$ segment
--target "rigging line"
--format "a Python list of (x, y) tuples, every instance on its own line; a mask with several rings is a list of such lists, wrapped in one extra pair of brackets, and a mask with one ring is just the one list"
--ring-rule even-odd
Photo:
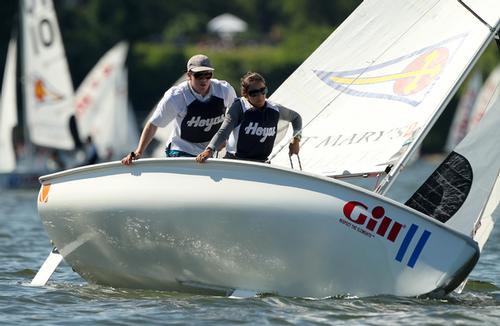
[(489, 28), (491, 32), (495, 32), (495, 28), (494, 28), (490, 25), (480, 16), (474, 11), (468, 5), (463, 2), (463, 0), (457, 0), (461, 5), (471, 13), (480, 21)]
[[(346, 90), (355, 83), (356, 83), (359, 78), (376, 62), (390, 49), (410, 31), (422, 18), (426, 16), (428, 12), (432, 10), (441, 0), (438, 0), (428, 9), (412, 24), (395, 40), (388, 46), (387, 46), (385, 50), (381, 52), (379, 56), (377, 57), (356, 76), (346, 88), (343, 90), (337, 93), (337, 95), (320, 110), (309, 122), (305, 124), (299, 132), (300, 133), (326, 110), (340, 95), (344, 94), (344, 91)], [(291, 139), (290, 137), (278, 150), (269, 158), (270, 160), (277, 156), (288, 144)]]

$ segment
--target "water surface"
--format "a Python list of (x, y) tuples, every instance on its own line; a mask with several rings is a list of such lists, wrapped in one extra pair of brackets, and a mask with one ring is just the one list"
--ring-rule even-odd
[[(47, 286), (38, 288), (27, 286), (48, 254), (51, 246), (36, 211), (36, 191), (12, 191), (0, 190), (0, 320), (2, 325), (135, 325), (139, 324), (156, 325), (175, 324), (218, 325), (327, 325), (333, 324), (372, 325), (500, 325), (500, 227), (495, 228), (462, 294), (452, 294), (444, 299), (408, 298), (381, 296), (368, 298), (338, 297), (316, 300), (267, 296), (244, 299), (233, 299), (222, 297), (182, 294), (169, 292), (122, 289), (89, 285), (64, 263), (58, 268)], [(402, 200), (417, 187), (417, 180), (421, 180), (432, 171), (432, 165), (420, 162), (417, 166), (408, 169), (408, 175), (401, 179), (401, 183), (391, 191), (390, 196)]]

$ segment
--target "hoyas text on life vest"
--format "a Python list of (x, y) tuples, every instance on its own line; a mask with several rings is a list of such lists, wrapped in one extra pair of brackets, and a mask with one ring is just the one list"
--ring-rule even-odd
[(259, 127), (259, 123), (250, 122), (248, 126), (245, 127), (245, 134), (250, 135), (264, 136), (259, 140), (262, 144), (265, 141), (268, 136), (272, 136), (271, 137), (275, 136), (276, 132), (276, 127)]

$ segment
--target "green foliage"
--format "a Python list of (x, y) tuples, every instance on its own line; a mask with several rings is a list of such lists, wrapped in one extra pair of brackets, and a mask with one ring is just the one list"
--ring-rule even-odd
[(170, 86), (184, 73), (186, 63), (184, 53), (180, 48), (170, 45), (141, 42), (134, 45), (129, 58), (129, 75), (134, 77), (129, 79), (129, 93), (131, 98), (134, 99), (134, 107), (141, 108), (144, 114), (141, 119), (147, 114)]
[(175, 17), (168, 25), (163, 32), (163, 41), (167, 43), (181, 45), (195, 41), (205, 30), (205, 24), (208, 19), (203, 15), (201, 16), (196, 14), (190, 13), (184, 13)]
[(188, 50), (187, 57), (196, 53), (202, 52), (210, 57), (216, 70), (216, 78), (223, 79), (231, 83), (239, 93), (240, 78), (248, 71), (255, 71), (260, 73), (264, 76), (271, 91), (275, 90), (298, 66), (304, 60), (303, 56), (288, 52), (285, 48), (278, 48), (264, 45), (255, 47), (251, 46), (243, 47), (230, 51), (208, 50), (202, 51), (198, 48), (193, 48)]

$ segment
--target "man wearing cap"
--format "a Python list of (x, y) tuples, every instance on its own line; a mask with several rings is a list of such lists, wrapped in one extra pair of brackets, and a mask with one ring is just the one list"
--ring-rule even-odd
[(151, 141), (158, 127), (164, 127), (172, 121), (173, 125), (173, 131), (166, 145), (166, 157), (195, 157), (204, 150), (213, 136), (218, 130), (224, 120), (226, 109), (233, 103), (236, 98), (235, 90), (228, 82), (212, 78), (214, 69), (207, 56), (199, 54), (190, 58), (187, 64), (187, 80), (168, 89), (158, 104), (153, 114), (143, 129), (137, 148), (121, 160), (122, 164), (129, 165), (134, 160), (140, 158)]

